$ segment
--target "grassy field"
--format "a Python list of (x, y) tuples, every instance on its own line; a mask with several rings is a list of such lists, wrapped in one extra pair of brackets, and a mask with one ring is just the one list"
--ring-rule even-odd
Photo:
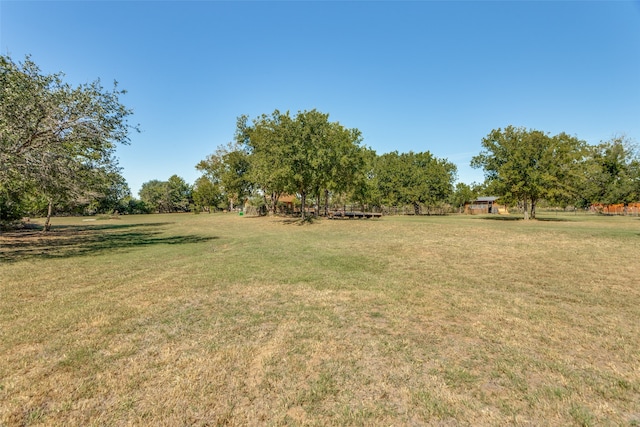
[(381, 220), (321, 220), (309, 226), (285, 219), (241, 217), (229, 214), (130, 216), (89, 222), (79, 218), (55, 218), (49, 235), (26, 230), (0, 236), (0, 425), (563, 425), (640, 425), (640, 218), (563, 216), (528, 222), (464, 216), (434, 217), (386, 217)]

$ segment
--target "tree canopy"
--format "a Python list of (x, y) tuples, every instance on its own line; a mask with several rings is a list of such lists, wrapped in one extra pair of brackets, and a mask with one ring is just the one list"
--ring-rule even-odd
[[(275, 110), (272, 114), (264, 114), (250, 121), (246, 115), (238, 118), (234, 143), (219, 149), (196, 166), (214, 183), (220, 183), (222, 189), (233, 188), (232, 182), (242, 182), (244, 192), (252, 191), (261, 195), (269, 211), (276, 212), (276, 206), (282, 194), (297, 194), (305, 207), (308, 196), (314, 198), (317, 215), (323, 197), (325, 213), (328, 209), (329, 200), (348, 199), (354, 202), (369, 205), (383, 205), (412, 204), (418, 213), (421, 205), (429, 207), (445, 202), (452, 192), (456, 173), (456, 166), (444, 159), (438, 159), (428, 152), (399, 154), (395, 152), (379, 156), (372, 150), (361, 145), (362, 137), (360, 130), (346, 128), (339, 123), (330, 121), (329, 115), (315, 110), (298, 112), (295, 116)], [(238, 162), (234, 159), (243, 159), (243, 168), (233, 167)]]
[(439, 202), (445, 202), (453, 192), (453, 185), (456, 175), (456, 166), (444, 159), (438, 159), (429, 152), (415, 152), (401, 153), (395, 151), (379, 156), (376, 163), (375, 172), (383, 203), (393, 206), (408, 204), (414, 205), (416, 215), (420, 213), (420, 206), (425, 205), (429, 208), (434, 206)]
[(580, 204), (587, 205), (598, 203), (603, 204), (612, 204), (636, 202), (640, 200), (640, 159), (637, 148), (628, 138), (621, 136), (616, 136), (595, 146), (590, 146), (584, 163), (583, 176), (580, 195)]
[(150, 210), (161, 213), (181, 212), (185, 212), (189, 211), (192, 200), (192, 188), (184, 179), (176, 175), (172, 175), (167, 181), (153, 180), (145, 182), (138, 193), (142, 201)]
[[(323, 199), (325, 214), (330, 202), (347, 201), (372, 206), (413, 205), (416, 214), (447, 202), (459, 208), (478, 194), (478, 189), (459, 182), (454, 189), (457, 167), (446, 159), (435, 158), (429, 151), (401, 153), (396, 151), (380, 155), (363, 145), (362, 133), (356, 128), (349, 129), (315, 109), (291, 114), (277, 110), (250, 120), (248, 116), (237, 117), (234, 142), (220, 148), (195, 166), (203, 174), (192, 187), (176, 174), (166, 181), (152, 180), (144, 183), (140, 192), (141, 202), (132, 199), (115, 156), (117, 144), (128, 144), (130, 132), (138, 130), (128, 121), (133, 112), (119, 101), (125, 93), (115, 81), (111, 89), (105, 89), (99, 80), (75, 86), (65, 82), (63, 73), (46, 74), (28, 57), (18, 64), (4, 54), (0, 59), (0, 223), (6, 223), (21, 217), (27, 211), (48, 213), (44, 229), (48, 230), (53, 210), (62, 206), (66, 211), (84, 209), (87, 213), (122, 209), (129, 212), (180, 212), (190, 210), (193, 203), (205, 209), (225, 202), (231, 209), (250, 197), (262, 199), (269, 212), (275, 213), (279, 198), (284, 194), (298, 195), (304, 208), (312, 198), (317, 216)], [(539, 130), (509, 126), (492, 130), (481, 142), (482, 151), (470, 161), (473, 167), (483, 169), (486, 177), (483, 188), (509, 203), (521, 203), (527, 217), (535, 218), (537, 204), (542, 200), (561, 205), (577, 205), (629, 203), (640, 200), (640, 156), (636, 145), (625, 137), (616, 137), (592, 146), (566, 132), (553, 135)]]
[[(248, 154), (240, 144), (234, 143), (229, 143), (228, 145), (219, 147), (215, 152), (197, 164), (196, 169), (202, 172), (204, 177), (213, 185), (217, 187), (221, 195), (225, 195), (230, 209), (233, 209), (234, 203), (239, 203), (247, 197), (251, 191), (251, 183), (248, 177), (250, 164), (249, 163)], [(207, 186), (202, 180), (199, 184)]]
[(223, 201), (223, 194), (218, 184), (211, 181), (211, 179), (206, 176), (201, 176), (196, 181), (193, 187), (192, 196), (196, 209), (203, 209), (210, 212), (211, 208), (215, 208)]
[(103, 196), (122, 181), (114, 154), (116, 145), (129, 143), (129, 132), (137, 127), (128, 124), (128, 117), (133, 113), (120, 102), (120, 96), (127, 92), (119, 89), (115, 81), (112, 90), (105, 90), (99, 80), (74, 87), (64, 81), (62, 73), (46, 74), (28, 57), (21, 63), (15, 63), (9, 56), (0, 56), (0, 200), (3, 212), (9, 206), (14, 216), (18, 215), (26, 197), (30, 195), (44, 198), (49, 206), (45, 230), (49, 228), (49, 222), (53, 206), (57, 203), (69, 203), (85, 198), (93, 199)]
[(575, 197), (578, 190), (577, 177), (580, 173), (580, 164), (585, 154), (585, 142), (563, 133), (551, 136), (541, 131), (509, 126), (504, 129), (494, 129), (482, 141), (483, 151), (472, 159), (471, 165), (476, 168), (484, 168), (488, 187), (507, 200), (522, 201), (526, 219), (535, 217), (536, 203), (543, 198), (552, 199)]
[(236, 139), (238, 151), (248, 154), (249, 165), (247, 177), (254, 185), (256, 190), (261, 192), (270, 211), (275, 212), (277, 202), (282, 193), (299, 194), (305, 207), (307, 195), (315, 195), (318, 202), (321, 193), (325, 193), (325, 201), (329, 192), (345, 193), (351, 189), (356, 175), (361, 169), (364, 163), (361, 154), (361, 133), (356, 129), (347, 129), (338, 123), (329, 121), (329, 115), (315, 110), (298, 112), (294, 117), (276, 110), (270, 115), (263, 114), (249, 124), (247, 116), (242, 116), (237, 120)]

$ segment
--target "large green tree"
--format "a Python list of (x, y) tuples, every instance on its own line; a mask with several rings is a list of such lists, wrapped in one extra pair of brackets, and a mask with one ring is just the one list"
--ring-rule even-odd
[(139, 192), (140, 199), (151, 209), (157, 212), (163, 213), (178, 212), (185, 212), (189, 211), (192, 198), (191, 192), (192, 192), (191, 186), (186, 183), (184, 179), (174, 174), (167, 181), (153, 180), (143, 183)]
[(457, 171), (455, 165), (444, 159), (438, 159), (429, 152), (417, 152), (400, 153), (396, 151), (379, 156), (376, 163), (375, 173), (383, 203), (392, 206), (411, 204), (416, 214), (420, 214), (422, 205), (427, 206), (427, 214), (434, 205), (447, 200), (453, 192), (453, 185)]
[(287, 191), (291, 193), (297, 193), (300, 197), (302, 208), (302, 219), (305, 220), (305, 209), (307, 196), (317, 191), (325, 180), (324, 160), (320, 154), (323, 144), (330, 144), (329, 133), (330, 126), (327, 115), (316, 110), (298, 112), (294, 121), (290, 141), (288, 161), (290, 172), (288, 179)]
[(636, 202), (640, 200), (640, 158), (636, 146), (627, 138), (623, 136), (618, 136), (594, 146), (590, 146), (587, 151), (588, 155), (584, 163), (584, 177), (580, 202), (586, 206), (596, 203), (611, 204)]
[(143, 183), (139, 192), (140, 200), (151, 210), (160, 213), (167, 212), (171, 212), (172, 205), (168, 182), (154, 179)]
[(458, 182), (455, 186), (454, 190), (449, 199), (450, 204), (461, 212), (466, 204), (471, 202), (479, 196), (477, 188), (477, 184), (472, 184), (470, 185), (462, 182)]
[(340, 193), (345, 193), (353, 187), (357, 174), (363, 169), (364, 161), (360, 144), (362, 138), (359, 130), (345, 128), (337, 122), (330, 122), (328, 114), (323, 113), (315, 110), (298, 112), (294, 122), (293, 144), (289, 159), (291, 160), (291, 172), (288, 190), (300, 194), (302, 206), (305, 206), (307, 196), (315, 196), (316, 216), (319, 210), (320, 196), (324, 192), (327, 208), (329, 192)]
[(362, 205), (375, 206), (379, 207), (383, 205), (382, 197), (378, 177), (376, 173), (376, 167), (378, 156), (374, 150), (364, 146), (360, 152), (362, 160), (362, 169), (355, 175), (351, 192), (349, 193), (351, 200)]
[(168, 192), (171, 205), (171, 211), (176, 212), (188, 212), (192, 201), (192, 187), (181, 177), (174, 174), (167, 181)]
[(126, 92), (118, 89), (116, 82), (111, 90), (105, 90), (98, 80), (90, 83), (73, 86), (63, 81), (63, 74), (46, 74), (28, 57), (21, 63), (16, 63), (8, 56), (0, 56), (0, 199), (17, 201), (28, 192), (34, 192), (48, 201), (48, 213), (44, 228), (48, 231), (53, 206), (58, 203), (67, 203), (83, 198), (98, 197), (105, 188), (105, 179), (116, 176), (117, 162), (114, 156), (115, 148), (118, 143), (128, 143), (130, 131), (136, 128), (128, 124), (128, 117), (133, 113), (120, 102), (120, 96)]
[(261, 195), (269, 212), (275, 213), (280, 196), (286, 192), (288, 187), (291, 173), (291, 151), (293, 147), (294, 133), (293, 120), (288, 112), (283, 114), (276, 110), (270, 115), (264, 114), (256, 118), (249, 124), (247, 116), (242, 116), (237, 119), (236, 139), (237, 145), (244, 147), (245, 153), (250, 153), (249, 158), (250, 165), (248, 179), (252, 182), (254, 187)]
[(214, 209), (222, 202), (222, 193), (218, 185), (212, 182), (208, 177), (203, 175), (196, 180), (192, 193), (193, 200), (196, 205), (196, 208), (201, 208), (210, 211), (213, 207)]
[(488, 187), (504, 198), (522, 202), (525, 219), (535, 218), (536, 203), (542, 199), (561, 199), (575, 196), (579, 190), (579, 179), (581, 163), (585, 155), (585, 143), (577, 138), (563, 133), (553, 136), (538, 130), (530, 130), (520, 127), (509, 126), (504, 129), (494, 129), (482, 141), (483, 149), (480, 154), (472, 158), (471, 167), (484, 169)]
[(227, 199), (230, 209), (234, 209), (234, 204), (242, 203), (251, 193), (252, 185), (248, 175), (250, 166), (248, 154), (240, 144), (234, 142), (223, 146), (219, 146), (215, 152), (197, 164), (195, 168), (204, 174), (209, 180), (219, 188)]
[(316, 205), (319, 211), (321, 190), (324, 194), (324, 214), (327, 215), (330, 195), (341, 195), (354, 194), (362, 184), (362, 179), (367, 167), (367, 157), (366, 148), (360, 145), (362, 139), (361, 132), (357, 129), (348, 129), (336, 122), (330, 122), (325, 143), (321, 144), (317, 154), (319, 159), (318, 166), (318, 177), (315, 186)]
[[(315, 110), (299, 112), (295, 117), (276, 110), (271, 115), (262, 114), (249, 125), (247, 116), (240, 117), (237, 122), (236, 143), (243, 146), (249, 161), (249, 179), (253, 184), (255, 190), (261, 193), (270, 212), (275, 212), (278, 199), (283, 193), (298, 194), (304, 207), (308, 196), (315, 196), (318, 213), (320, 195), (324, 193), (326, 210), (329, 193), (344, 193), (351, 190), (358, 174), (364, 165), (360, 132), (356, 129), (348, 129), (336, 122), (330, 122), (328, 114)], [(302, 209), (302, 217), (305, 218), (305, 209)]]
[[(128, 204), (131, 197), (131, 191), (126, 181), (118, 171), (105, 172), (102, 178), (102, 184), (98, 188), (96, 196), (86, 201), (86, 211), (98, 213), (108, 213), (118, 211), (119, 213), (128, 212)], [(97, 185), (101, 184), (98, 181)]]

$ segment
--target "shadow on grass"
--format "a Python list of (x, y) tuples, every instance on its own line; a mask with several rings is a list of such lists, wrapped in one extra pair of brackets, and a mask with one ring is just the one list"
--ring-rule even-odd
[[(483, 217), (479, 217), (475, 219), (502, 221), (524, 221), (524, 218), (520, 217), (504, 216), (487, 216)], [(532, 222), (538, 221), (543, 222), (569, 222), (572, 220), (566, 218), (544, 217), (538, 217), (534, 219), (531, 219)]]
[(485, 220), (504, 221), (520, 221), (524, 219), (520, 217), (510, 216), (505, 216), (501, 215), (499, 216), (488, 216), (474, 217), (473, 219)]
[[(88, 224), (76, 225), (53, 225), (51, 229), (54, 233), (56, 232), (72, 230), (82, 231), (91, 230), (113, 230), (133, 228), (144, 228), (142, 227), (158, 228), (169, 225), (174, 224), (174, 222), (161, 222), (151, 223), (129, 224), (121, 224), (107, 223), (103, 224), (94, 222), (89, 222)], [(37, 228), (41, 231), (41, 226)]]
[(67, 258), (97, 254), (111, 251), (128, 250), (138, 247), (164, 244), (168, 245), (202, 243), (218, 238), (195, 235), (177, 236), (168, 236), (162, 235), (162, 228), (171, 223), (148, 223), (146, 224), (115, 224), (76, 226), (54, 226), (49, 233), (42, 233), (38, 230), (27, 229), (9, 233), (4, 233), (0, 239), (0, 262), (13, 262), (25, 260)]
[(297, 225), (299, 226), (310, 225), (318, 221), (319, 220), (313, 217), (308, 217), (304, 219), (304, 220), (299, 217), (293, 217), (291, 218), (287, 218), (282, 220), (281, 223), (285, 225)]
[[(524, 218), (520, 217), (508, 216), (485, 216), (481, 217), (477, 217), (473, 219), (501, 221), (524, 221)], [(537, 217), (537, 218), (529, 220), (533, 222), (537, 221), (544, 222), (569, 222), (573, 220), (565, 218), (547, 217)]]

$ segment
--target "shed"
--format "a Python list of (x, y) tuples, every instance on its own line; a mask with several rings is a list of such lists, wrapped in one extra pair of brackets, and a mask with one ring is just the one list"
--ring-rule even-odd
[(282, 207), (278, 210), (282, 213), (292, 213), (294, 209), (294, 202), (296, 201), (297, 197), (294, 195), (286, 194), (282, 194), (278, 200), (278, 204)]
[(507, 211), (506, 205), (501, 205), (498, 203), (499, 197), (491, 196), (482, 196), (484, 197), (479, 197), (470, 203), (465, 204), (465, 213), (470, 214), (508, 214), (508, 209)]

